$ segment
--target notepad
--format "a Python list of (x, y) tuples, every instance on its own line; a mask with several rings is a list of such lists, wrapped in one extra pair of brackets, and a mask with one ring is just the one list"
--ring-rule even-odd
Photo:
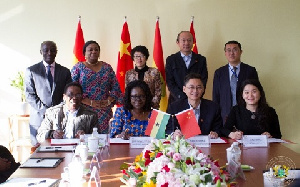
[(30, 158), (19, 167), (21, 168), (54, 168), (56, 167), (63, 161), (64, 157), (34, 157)]
[(75, 147), (73, 146), (40, 146), (37, 151), (38, 152), (73, 152), (75, 149)]

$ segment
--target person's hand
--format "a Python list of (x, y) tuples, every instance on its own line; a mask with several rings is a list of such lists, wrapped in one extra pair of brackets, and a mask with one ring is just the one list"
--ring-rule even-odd
[(10, 169), (11, 165), (11, 162), (8, 161), (8, 159), (2, 158), (0, 158), (0, 172), (5, 171), (9, 169)]
[(268, 139), (269, 138), (272, 138), (271, 134), (269, 132), (265, 132), (260, 135), (266, 135)]
[(130, 137), (128, 133), (129, 130), (127, 129), (120, 134), (116, 135), (116, 138), (121, 138), (125, 140), (129, 140)]
[(237, 131), (235, 132), (231, 132), (228, 137), (232, 139), (234, 139), (238, 140), (242, 139), (243, 133), (242, 131)]
[(218, 134), (216, 132), (212, 131), (211, 130), (209, 135), (211, 139), (215, 139), (218, 138)]
[(170, 137), (174, 140), (176, 140), (177, 136), (179, 139), (183, 137), (183, 135), (179, 129), (176, 129), (172, 135), (171, 136), (173, 137)]
[(78, 130), (76, 134), (75, 133), (75, 138), (80, 138), (80, 135), (84, 135), (86, 133), (82, 130)]
[(61, 130), (55, 130), (53, 133), (53, 138), (56, 139), (62, 139), (64, 135), (64, 132)]

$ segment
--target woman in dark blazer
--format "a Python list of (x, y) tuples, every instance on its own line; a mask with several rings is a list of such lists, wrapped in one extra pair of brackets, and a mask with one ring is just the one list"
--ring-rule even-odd
[(275, 138), (281, 138), (281, 134), (279, 122), (278, 117), (274, 108), (270, 107), (267, 103), (264, 90), (259, 81), (252, 79), (248, 79), (243, 82), (241, 86), (241, 93), (238, 101), (238, 105), (234, 106), (231, 111), (221, 132), (227, 137), (234, 139), (241, 139), (243, 135), (267, 135), (268, 138), (274, 137)]

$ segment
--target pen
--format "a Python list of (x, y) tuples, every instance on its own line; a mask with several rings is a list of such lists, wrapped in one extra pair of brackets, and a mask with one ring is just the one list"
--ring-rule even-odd
[(36, 163), (38, 163), (44, 160), (44, 158), (41, 158), (37, 160)]
[(56, 149), (61, 148), (63, 147), (46, 147), (46, 149)]

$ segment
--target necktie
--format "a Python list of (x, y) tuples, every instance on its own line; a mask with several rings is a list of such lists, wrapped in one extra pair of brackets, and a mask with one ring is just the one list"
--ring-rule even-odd
[(184, 60), (187, 68), (189, 68), (190, 62), (190, 56), (184, 56)]
[(236, 95), (237, 82), (238, 80), (236, 72), (237, 67), (233, 67), (233, 69), (231, 69), (232, 73), (230, 84), (232, 97), (232, 106), (235, 106), (237, 104)]
[(52, 92), (53, 82), (53, 78), (51, 72), (51, 65), (48, 65), (47, 68), (47, 76), (50, 86)]

